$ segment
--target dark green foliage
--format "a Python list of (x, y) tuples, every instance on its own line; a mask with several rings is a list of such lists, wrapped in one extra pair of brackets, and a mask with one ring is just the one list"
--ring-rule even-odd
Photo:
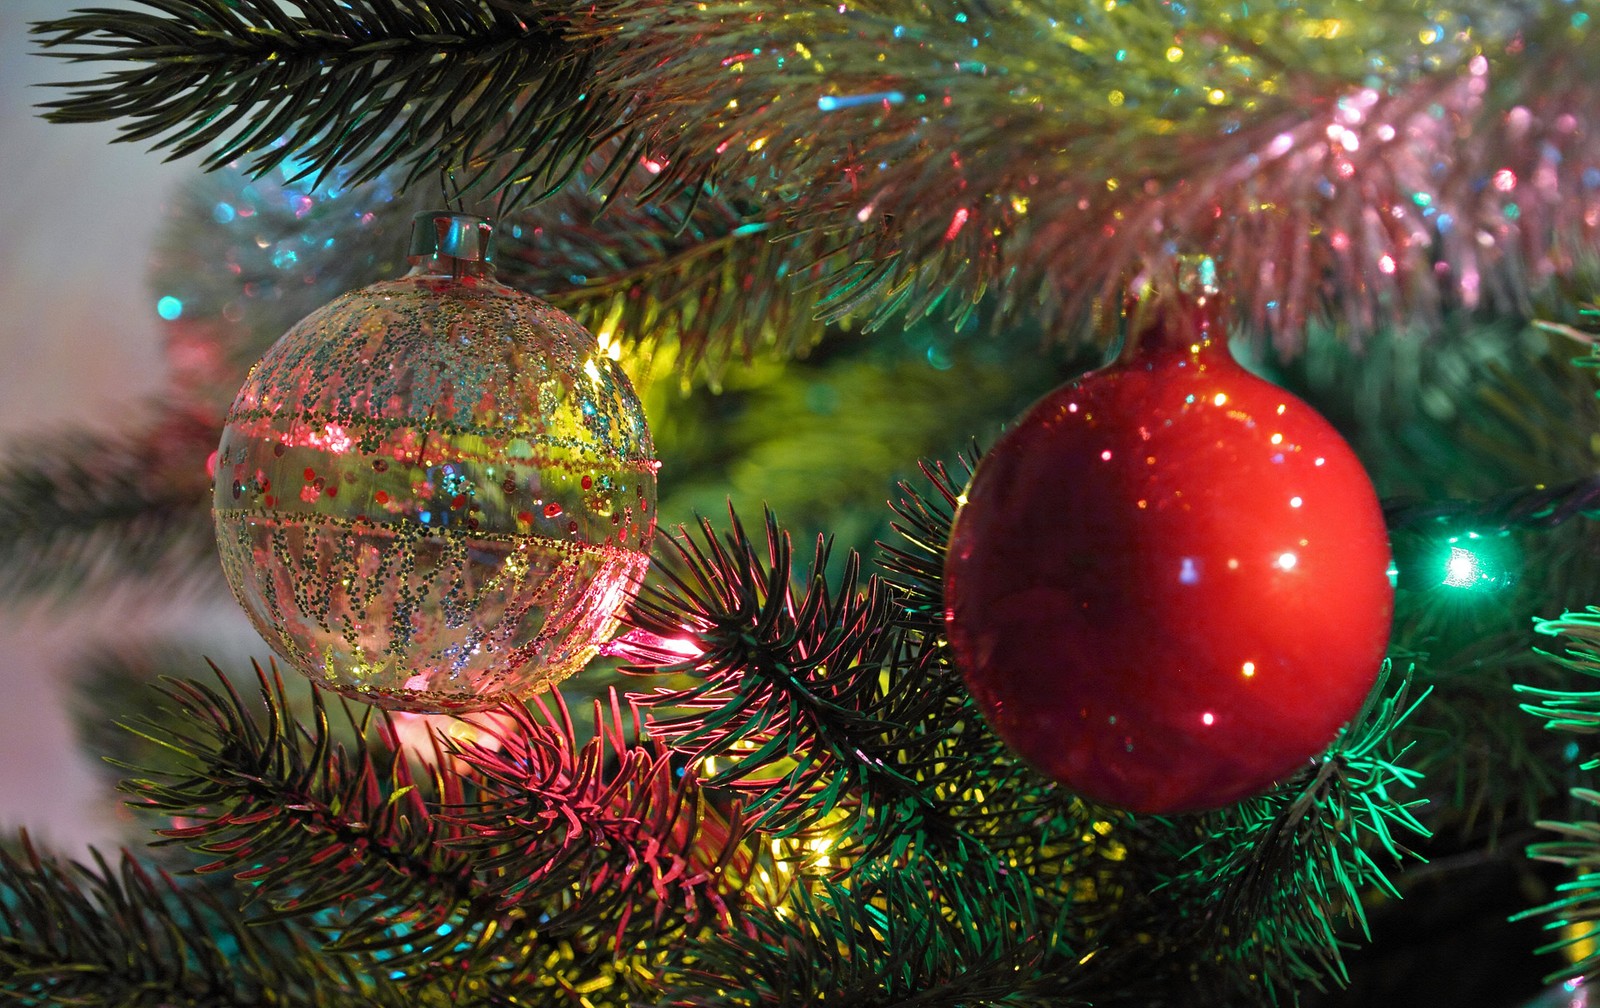
[[(1435, 691), (1401, 731), (1417, 742), (1413, 758), (1433, 802), (1427, 822), (1441, 837), (1441, 850), (1454, 851), (1458, 840), (1482, 847), (1561, 806), (1569, 782), (1564, 740), (1530, 729), (1515, 687), (1560, 688), (1559, 674), (1532, 651), (1537, 642), (1530, 616), (1581, 608), (1600, 595), (1600, 570), (1593, 562), (1595, 525), (1585, 517), (1594, 486), (1581, 476), (1594, 470), (1596, 443), (1589, 433), (1600, 425), (1595, 376), (1571, 365), (1573, 343), (1515, 319), (1461, 316), (1451, 337), (1402, 332), (1357, 350), (1329, 328), (1312, 327), (1305, 353), (1291, 363), (1275, 362), (1269, 370), (1333, 421), (1351, 439), (1384, 500), (1399, 581), (1391, 656), (1413, 668), (1414, 681)], [(1443, 584), (1444, 562), (1457, 545), (1481, 560), (1484, 576), (1471, 586)]]
[(232, 1008), (314, 1008), (362, 1005), (389, 1008), (412, 1004), (384, 980), (365, 975), (347, 960), (315, 955), (315, 944), (292, 923), (248, 921), (215, 895), (145, 868), (126, 854), (115, 865), (93, 851), (90, 864), (68, 863), (39, 855), (24, 835), (18, 854), (0, 851), (0, 1004), (29, 1008), (71, 1005), (82, 1006)]
[(898, 520), (892, 525), (899, 538), (880, 545), (885, 577), (900, 590), (900, 619), (919, 627), (925, 635), (935, 635), (942, 629), (944, 617), (942, 574), (948, 540), (960, 496), (970, 481), (980, 453), (975, 446), (948, 467), (944, 463), (922, 462), (922, 472), (928, 489), (922, 491), (908, 483), (900, 484), (902, 497), (893, 510)]
[[(497, 270), (502, 281), (546, 299), (574, 315), (592, 331), (631, 347), (638, 361), (660, 353), (685, 384), (698, 380), (718, 385), (734, 363), (802, 355), (825, 336), (813, 282), (827, 263), (806, 242), (781, 228), (781, 207), (761, 203), (753, 188), (735, 183), (684, 191), (659, 192), (644, 154), (624, 140), (603, 147), (561, 191), (503, 218), (497, 239)], [(776, 282), (754, 283), (756, 277), (774, 278)]]
[[(1558, 837), (1529, 844), (1527, 854), (1531, 858), (1560, 865), (1570, 871), (1570, 876), (1558, 885), (1552, 899), (1522, 915), (1542, 919), (1546, 929), (1558, 934), (1539, 951), (1568, 953), (1568, 962), (1547, 979), (1565, 979), (1584, 975), (1600, 965), (1600, 947), (1594, 943), (1600, 936), (1600, 825), (1593, 810), (1600, 805), (1600, 792), (1585, 786), (1571, 788), (1573, 821), (1543, 820), (1536, 825)], [(1591, 737), (1600, 725), (1600, 691), (1522, 686), (1518, 691), (1529, 699), (1522, 709), (1543, 720), (1549, 731)], [(1586, 612), (1571, 612), (1539, 624), (1540, 633), (1565, 638), (1567, 647), (1561, 655), (1546, 655), (1566, 670), (1591, 679), (1600, 673), (1600, 609), (1592, 606)], [(1591, 771), (1600, 766), (1600, 754), (1590, 751), (1581, 767)]]
[(134, 415), (111, 432), (77, 430), (18, 442), (0, 463), (0, 598), (22, 594), (61, 597), (134, 579), (147, 590), (174, 591), (198, 582), (211, 584), (218, 571), (209, 517), (209, 485), (204, 462), (217, 443), (213, 421), (195, 406), (153, 405), (133, 410)]
[[(749, 860), (735, 857), (743, 834), (735, 818), (704, 805), (694, 778), (679, 779), (660, 748), (639, 743), (613, 704), (593, 741), (580, 747), (568, 721), (524, 709), (501, 712), (478, 742), (458, 742), (448, 753), (436, 740), (421, 754), (398, 748), (391, 720), (345, 710), (358, 745), (336, 743), (324, 701), (313, 693), (309, 716), (293, 722), (286, 690), (278, 678), (258, 671), (259, 695), (253, 704), (231, 686), (171, 680), (162, 689), (183, 720), (150, 721), (141, 728), (182, 759), (179, 768), (124, 784), (138, 806), (172, 816), (161, 843), (183, 844), (208, 861), (195, 871), (227, 873), (239, 882), (238, 900), (252, 920), (295, 925), (317, 939), (318, 954), (398, 978), (421, 996), (468, 992), (516, 1000), (587, 983), (633, 984), (638, 972), (618, 965), (636, 956), (649, 963), (670, 938), (727, 926), (737, 916)], [(429, 769), (420, 777), (409, 762), (420, 754)]]
[(611, 131), (623, 104), (595, 92), (590, 78), (593, 43), (569, 41), (564, 27), (583, 5), (546, 4), (518, 15), (502, 5), (475, 0), (407, 4), (305, 0), (296, 14), (274, 0), (142, 0), (150, 10), (87, 12), (35, 25), (41, 47), (77, 62), (136, 60), (93, 80), (64, 85), (77, 90), (71, 97), (46, 104), (48, 118), (60, 122), (125, 119), (121, 139), (153, 142), (178, 157), (202, 151), (210, 168), (250, 155), (258, 173), (291, 161), (306, 175), (349, 167), (352, 182), (370, 179), (398, 161), (407, 164), (411, 178), (458, 168), (475, 172), (463, 187), (555, 188), (582, 164), (599, 137)]
[(1048, 922), (1037, 916), (1024, 874), (998, 871), (989, 862), (944, 865), (923, 858), (870, 877), (856, 877), (853, 887), (825, 881), (811, 889), (797, 889), (790, 902), (759, 914), (751, 931), (733, 934), (701, 950), (664, 1005), (724, 1008), (836, 1003), (872, 1008), (894, 1006), (977, 1008), (981, 1006), (1069, 1006), (1090, 1003), (1070, 995), (1061, 982), (1035, 969), (1047, 944)]
[[(703, 520), (697, 538), (683, 530), (661, 567), (663, 584), (648, 590), (632, 607), (631, 624), (659, 637), (691, 639), (699, 655), (653, 665), (655, 674), (690, 676), (694, 685), (649, 696), (653, 734), (696, 764), (715, 760), (711, 783), (739, 789), (763, 829), (781, 837), (816, 827), (825, 817), (835, 822), (863, 791), (887, 806), (911, 803), (890, 817), (915, 816), (922, 797), (915, 778), (926, 756), (915, 751), (914, 739), (929, 749), (936, 740), (923, 732), (924, 722), (945, 707), (944, 691), (932, 687), (927, 651), (912, 652), (884, 628), (893, 600), (874, 578), (859, 586), (860, 559), (851, 554), (835, 587), (826, 578), (828, 545), (820, 539), (809, 571), (794, 570), (791, 543), (768, 511), (763, 543), (749, 537), (735, 514), (725, 538)], [(923, 689), (906, 688), (913, 679), (924, 683)]]
[(527, 913), (530, 905), (542, 907), (539, 930), (560, 933), (614, 921), (617, 953), (702, 927), (724, 929), (743, 913), (739, 888), (748, 883), (754, 860), (744, 848), (747, 828), (737, 805), (714, 803), (695, 775), (682, 773), (659, 741), (643, 739), (638, 718), (626, 719), (615, 695), (595, 703), (595, 735), (581, 747), (559, 695), (553, 693), (554, 713), (543, 705), (505, 708), (498, 727), (479, 741), (450, 745), (480, 793), (474, 801), (444, 810), (448, 818), (468, 834), (450, 845), (467, 853), (501, 907)]
[[(1400, 897), (1377, 859), (1397, 860), (1430, 832), (1415, 815), (1428, 803), (1414, 794), (1422, 776), (1399, 761), (1406, 755), (1397, 730), (1422, 701), (1407, 705), (1408, 682), (1390, 692), (1386, 674), (1362, 711), (1304, 781), (1214, 815), (1212, 842), (1194, 852), (1199, 864), (1194, 876), (1219, 894), (1212, 921), (1230, 955), (1286, 1000), (1298, 986), (1348, 983), (1337, 916), (1365, 932), (1364, 898), (1375, 892)], [(1258, 922), (1240, 932), (1237, 921)], [(1215, 843), (1231, 836), (1237, 843)]]
[[(257, 670), (264, 717), (219, 673), (220, 689), (199, 682), (172, 680), (161, 687), (178, 718), (129, 726), (181, 755), (185, 763), (157, 777), (134, 777), (123, 783), (136, 805), (172, 816), (163, 843), (181, 844), (210, 859), (197, 872), (226, 871), (247, 884), (246, 905), (260, 902), (268, 919), (314, 918), (338, 949), (367, 951), (402, 948), (420, 957), (439, 953), (435, 932), (462, 912), (486, 914), (493, 902), (465, 855), (452, 852), (447, 844), (462, 831), (429, 811), (408, 762), (391, 752), (381, 766), (367, 746), (349, 747), (335, 742), (324, 700), (315, 694), (308, 717), (298, 721), (288, 718), (288, 700), (281, 678)], [(433, 790), (442, 801), (462, 800), (457, 778), (433, 775)], [(358, 738), (365, 738), (373, 711), (343, 707)]]

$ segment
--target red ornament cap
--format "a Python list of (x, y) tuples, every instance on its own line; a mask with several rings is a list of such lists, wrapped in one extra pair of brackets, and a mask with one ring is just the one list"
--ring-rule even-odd
[(1176, 282), (1146, 290), (1128, 311), (1128, 344), (1115, 362), (1054, 391), (1033, 407), (981, 461), (956, 516), (945, 573), (949, 639), (958, 665), (988, 723), (1024, 760), (1090, 799), (1135, 811), (1171, 813), (1220, 807), (1264, 790), (1320, 753), (1365, 701), (1385, 655), (1392, 611), (1387, 534), (1374, 490), (1352, 451), (1328, 423), (1298, 398), (1248, 373), (1233, 360), (1223, 341), (1222, 302), (1208, 264), (1185, 262)]

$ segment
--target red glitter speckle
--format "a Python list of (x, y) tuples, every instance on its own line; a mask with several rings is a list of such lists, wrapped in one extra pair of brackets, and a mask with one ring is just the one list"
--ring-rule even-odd
[(553, 518), (557, 517), (563, 513), (562, 507), (557, 503), (550, 503), (545, 506), (543, 514), (547, 518)]
[(304, 479), (309, 482), (316, 478), (316, 473), (314, 469), (309, 467), (304, 470)]
[(386, 504), (389, 500), (389, 496), (386, 491), (378, 490), (374, 496), (375, 501), (380, 504)]
[(581, 485), (584, 490), (592, 489), (593, 481), (592, 476), (586, 475), (581, 478)]

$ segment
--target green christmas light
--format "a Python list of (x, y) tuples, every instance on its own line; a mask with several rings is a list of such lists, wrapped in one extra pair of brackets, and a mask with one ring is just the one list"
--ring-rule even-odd
[(1503, 535), (1490, 538), (1474, 532), (1449, 537), (1427, 571), (1430, 585), (1472, 592), (1495, 592), (1511, 587), (1516, 581), (1512, 560)]
[(1389, 571), (1392, 582), (1399, 588), (1414, 591), (1450, 590), (1451, 594), (1483, 595), (1501, 592), (1513, 586), (1518, 581), (1517, 570), (1520, 563), (1507, 532), (1486, 533), (1453, 531), (1443, 536), (1400, 536), (1394, 541), (1395, 558)]

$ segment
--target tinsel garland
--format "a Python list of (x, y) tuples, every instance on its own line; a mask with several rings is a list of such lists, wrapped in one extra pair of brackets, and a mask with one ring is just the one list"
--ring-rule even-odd
[[(1326, 315), (1357, 336), (1403, 322), (1436, 328), (1458, 308), (1525, 315), (1548, 283), (1592, 268), (1600, 210), (1599, 86), (1588, 71), (1595, 0), (1459, 1), (1443, 8), (1401, 0), (1333, 0), (1151, 4), (1101, 0), (765, 0), (559, 2), (550, 0), (435, 0), (431, 5), (307, 0), (297, 18), (259, 0), (145, 0), (157, 13), (91, 12), (39, 26), (45, 50), (73, 60), (133, 60), (50, 106), (52, 119), (125, 119), (124, 134), (181, 150), (266, 103), (258, 114), (289, 126), (230, 134), (225, 154), (263, 167), (289, 166), (298, 141), (310, 171), (371, 177), (394, 163), (409, 166), (408, 182), (424, 185), (458, 157), (462, 184), (513, 209), (575, 184), (628, 193), (684, 218), (702, 198), (737, 206), (726, 233), (658, 260), (622, 263), (624, 285), (641, 293), (634, 268), (679, 272), (676, 297), (741, 281), (761, 306), (785, 304), (773, 291), (804, 292), (808, 316), (902, 321), (937, 312), (961, 319), (988, 295), (993, 319), (1029, 318), (1065, 338), (1087, 332), (1085, 317), (1110, 312), (1134, 272), (1176, 253), (1212, 253), (1229, 269), (1242, 323), (1297, 352), (1307, 319)], [(360, 92), (359, 131), (333, 129), (329, 109)], [(195, 75), (201, 55), (231, 69)], [(431, 93), (415, 79), (419, 66), (441, 81)], [(581, 282), (614, 294), (610, 281), (585, 272)], [(261, 81), (250, 89), (228, 84), (236, 74)]]
[(1594, 43), (1589, 2), (1459, 2), (1443, 7), (1390, 0), (1198, 4), (1011, 0), (1005, 3), (715, 2), (687, 5), (628, 0), (601, 7), (595, 31), (616, 34), (614, 54), (641, 96), (637, 121), (650, 129), (666, 171), (693, 180), (709, 169), (787, 201), (791, 226), (822, 231), (852, 249), (855, 268), (833, 275), (835, 311), (930, 308), (954, 288), (968, 299), (994, 289), (1010, 308), (1066, 320), (1114, 299), (1137, 265), (1181, 251), (1216, 253), (1230, 268), (1244, 318), (1293, 351), (1308, 317), (1328, 308), (1357, 334), (1403, 320), (1437, 325), (1452, 306), (1524, 313), (1543, 282), (1589, 263), (1600, 218), (1600, 94), (1586, 58)]

